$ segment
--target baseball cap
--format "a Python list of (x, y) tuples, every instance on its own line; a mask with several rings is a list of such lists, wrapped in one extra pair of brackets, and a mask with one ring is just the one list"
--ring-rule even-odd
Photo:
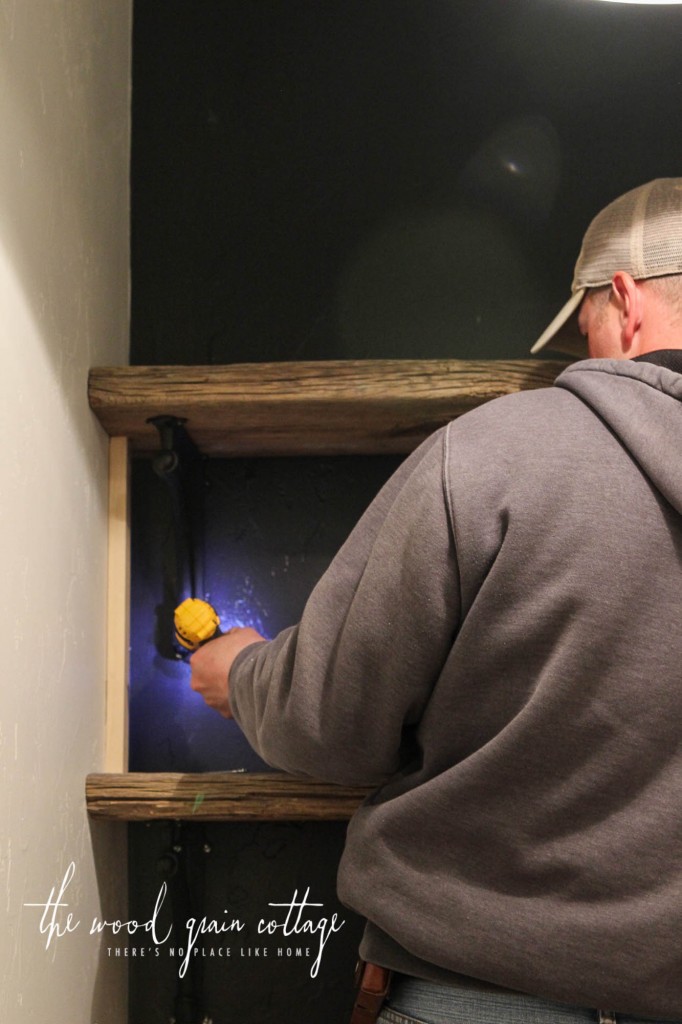
[(682, 178), (659, 178), (623, 194), (603, 209), (593, 220), (586, 231), (574, 272), (571, 297), (531, 348), (531, 353), (536, 353), (552, 340), (552, 347), (572, 354), (587, 355), (586, 342), (578, 330), (577, 312), (587, 289), (609, 285), (616, 271), (626, 271), (636, 280), (682, 273)]

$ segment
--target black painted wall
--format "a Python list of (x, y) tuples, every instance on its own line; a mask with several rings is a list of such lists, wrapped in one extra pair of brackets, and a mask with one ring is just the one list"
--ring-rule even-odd
[[(353, 1000), (352, 979), (363, 922), (339, 904), (335, 894), (335, 867), (343, 847), (344, 823), (263, 823), (258, 825), (194, 824), (179, 829), (172, 824), (130, 825), (131, 915), (147, 922), (164, 880), (168, 887), (158, 918), (158, 938), (163, 939), (172, 927), (169, 939), (155, 948), (148, 938), (128, 940), (139, 952), (130, 959), (130, 1024), (167, 1024), (172, 1016), (180, 1024), (201, 1024), (205, 1017), (219, 1024), (348, 1024)], [(271, 935), (257, 933), (260, 919), (284, 924), (286, 912), (269, 904), (289, 903), (297, 893), (299, 902), (310, 886), (308, 902), (322, 905), (305, 911), (302, 917), (314, 926), (336, 914), (340, 931), (328, 937), (316, 975), (312, 977), (320, 946), (320, 932), (284, 936), (280, 928)], [(188, 947), (188, 921), (201, 922), (203, 917), (229, 925), (236, 920), (245, 925), (242, 930), (201, 936), (188, 959), (188, 972), (180, 979), (179, 972)]]
[(139, 0), (135, 3), (133, 141), (133, 362), (148, 363), (424, 356), (522, 356), (569, 292), (571, 273), (585, 224), (608, 199), (651, 177), (681, 172), (680, 134), (682, 10), (582, 0)]
[[(223, 630), (234, 625), (252, 626), (269, 639), (298, 621), (311, 590), (375, 494), (400, 461), (398, 457), (341, 457), (324, 459), (316, 458), (205, 460), (198, 477), (205, 490), (203, 522), (196, 524), (195, 546), (199, 593), (218, 610)], [(171, 646), (173, 613), (179, 599), (190, 594), (178, 592), (172, 515), (165, 485), (154, 474), (147, 459), (133, 464), (132, 543), (133, 584), (132, 595), (130, 727), (130, 769), (136, 771), (170, 771), (263, 770), (267, 768), (253, 753), (235, 723), (224, 720), (189, 689), (189, 661), (177, 659)]]
[[(682, 9), (567, 0), (134, 0), (132, 212), (132, 363), (201, 363), (375, 357), (522, 357), (566, 297), (582, 232), (592, 215), (613, 196), (656, 175), (681, 174)], [(348, 1018), (352, 966), (362, 923), (336, 902), (333, 876), (343, 842), (343, 825), (159, 825), (130, 828), (131, 910), (146, 921), (163, 880), (169, 887), (161, 918), (179, 934), (188, 916), (220, 920), (227, 910), (248, 922), (251, 930), (230, 939), (233, 960), (199, 957), (185, 981), (170, 955), (131, 959), (131, 1024), (194, 1021), (288, 1024), (343, 1024)], [(203, 569), (202, 592), (218, 605), (225, 626), (252, 623), (269, 635), (297, 620), (307, 594), (397, 459), (302, 459), (217, 461), (204, 468), (205, 520), (195, 539)], [(168, 499), (146, 461), (134, 468), (131, 768), (142, 770), (197, 770), (263, 767), (236, 728), (206, 709), (187, 688), (187, 665), (169, 658), (166, 639), (176, 586)], [(262, 945), (252, 928), (267, 906), (309, 886), (329, 914), (338, 913), (347, 923), (330, 942), (318, 978), (309, 977), (309, 963), (243, 956), (238, 951)]]
[[(159, 937), (172, 925), (172, 938), (158, 946), (145, 938), (146, 955), (130, 960), (130, 1024), (166, 1024), (172, 1016), (180, 1024), (198, 1024), (207, 1013), (214, 1022), (239, 1020), (242, 1024), (298, 1024), (302, 1020), (344, 1024), (349, 1019), (353, 970), (363, 923), (335, 899), (335, 876), (345, 830), (344, 823), (233, 825), (130, 826), (130, 915), (137, 921), (148, 921), (163, 881), (169, 885)], [(298, 620), (310, 591), (378, 489), (400, 461), (397, 457), (209, 460), (199, 467), (197, 486), (204, 487), (202, 521), (195, 524), (195, 551), (201, 595), (215, 603), (223, 626), (252, 625), (269, 637)], [(176, 659), (168, 642), (181, 575), (176, 570), (173, 520), (165, 484), (154, 475), (149, 460), (140, 460), (133, 465), (130, 727), (130, 769), (136, 771), (268, 771), (235, 725), (211, 711), (189, 687), (189, 664)], [(258, 936), (257, 922), (268, 914), (268, 902), (283, 903), (310, 888), (310, 901), (324, 905), (302, 915), (311, 922), (336, 914), (343, 927), (327, 943), (319, 972), (311, 976), (318, 936)], [(188, 919), (222, 921), (226, 910), (247, 925), (245, 931), (226, 936), (207, 934), (184, 979), (177, 975), (182, 957), (169, 951), (186, 945)], [(287, 951), (309, 947), (313, 953), (300, 959)], [(229, 959), (216, 951), (230, 947)]]

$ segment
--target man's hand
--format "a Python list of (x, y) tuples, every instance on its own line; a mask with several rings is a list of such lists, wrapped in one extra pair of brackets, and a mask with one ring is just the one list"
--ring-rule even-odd
[(255, 630), (249, 627), (234, 627), (221, 636), (205, 644), (189, 658), (192, 672), (190, 684), (193, 690), (199, 693), (207, 704), (219, 712), (223, 717), (232, 718), (232, 714), (229, 699), (229, 675), (233, 662), (240, 651), (251, 644), (265, 639)]

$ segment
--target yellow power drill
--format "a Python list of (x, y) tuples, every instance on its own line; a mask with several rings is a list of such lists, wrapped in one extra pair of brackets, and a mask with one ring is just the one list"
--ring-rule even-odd
[(185, 652), (194, 652), (204, 643), (221, 635), (220, 624), (220, 619), (215, 609), (210, 603), (198, 598), (187, 598), (175, 609), (174, 618), (175, 640)]

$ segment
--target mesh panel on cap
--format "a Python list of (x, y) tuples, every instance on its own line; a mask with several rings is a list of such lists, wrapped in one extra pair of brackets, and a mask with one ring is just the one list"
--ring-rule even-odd
[(682, 273), (682, 178), (657, 179), (618, 198), (597, 215), (587, 230), (576, 266), (572, 290), (584, 287), (597, 287), (609, 284), (615, 272), (619, 270), (627, 271), (635, 279)]

